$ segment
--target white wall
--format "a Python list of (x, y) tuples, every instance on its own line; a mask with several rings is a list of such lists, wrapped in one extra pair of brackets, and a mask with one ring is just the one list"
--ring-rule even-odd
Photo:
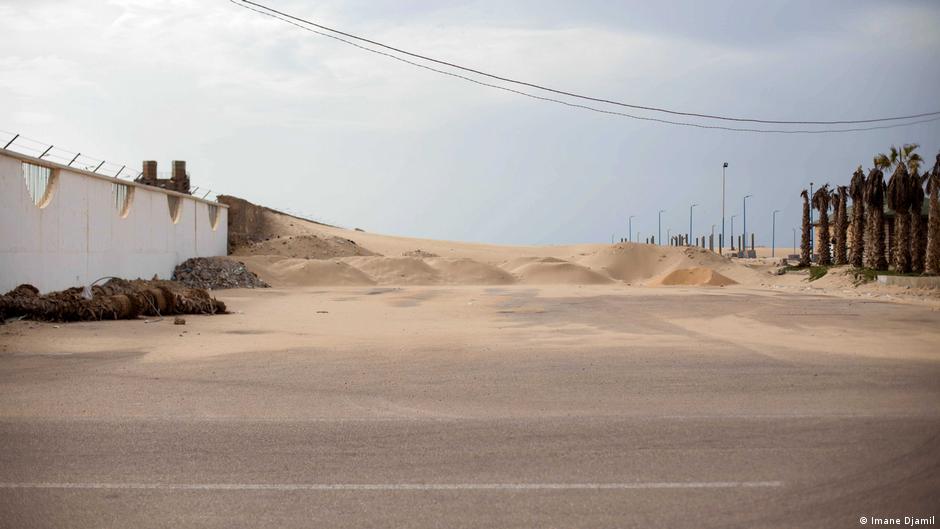
[[(0, 294), (22, 283), (30, 283), (44, 292), (87, 284), (107, 275), (128, 278), (169, 278), (175, 266), (190, 257), (226, 255), (227, 249), (227, 206), (189, 196), (102, 176), (25, 156), (0, 149)], [(35, 205), (25, 184), (21, 165), (24, 161), (52, 168), (56, 176), (51, 198), (43, 209)], [(112, 186), (116, 181), (133, 187), (130, 209), (124, 219), (114, 205)], [(167, 202), (167, 195), (179, 196), (181, 213), (175, 225), (171, 219)], [(216, 229), (212, 228), (209, 217), (209, 205), (218, 205), (219, 217)]]

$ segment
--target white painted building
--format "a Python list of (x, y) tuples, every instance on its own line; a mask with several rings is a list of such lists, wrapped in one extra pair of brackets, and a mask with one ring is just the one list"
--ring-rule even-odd
[(169, 278), (175, 266), (192, 257), (227, 255), (227, 206), (181, 193), (109, 177), (0, 149), (0, 293), (6, 292), (20, 284), (30, 283), (44, 292), (88, 284), (102, 277), (113, 276), (130, 279), (154, 277)]

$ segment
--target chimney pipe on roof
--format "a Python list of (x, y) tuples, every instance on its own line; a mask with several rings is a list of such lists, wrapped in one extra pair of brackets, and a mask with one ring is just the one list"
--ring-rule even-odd
[(141, 182), (150, 185), (155, 185), (157, 180), (157, 161), (151, 160), (144, 160), (142, 166)]
[(184, 161), (176, 160), (172, 162), (172, 174), (171, 179), (173, 183), (173, 188), (177, 191), (188, 194), (190, 193), (190, 184), (188, 176), (186, 172), (186, 162)]

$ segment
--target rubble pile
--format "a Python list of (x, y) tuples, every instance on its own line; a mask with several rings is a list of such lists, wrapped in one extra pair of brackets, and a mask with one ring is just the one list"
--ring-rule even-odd
[(266, 288), (270, 286), (252, 272), (241, 262), (224, 257), (210, 257), (206, 258), (190, 258), (175, 268), (172, 279), (192, 288), (213, 289), (244, 288)]
[(0, 297), (0, 323), (9, 318), (23, 318), (46, 321), (90, 321), (112, 319), (132, 319), (142, 316), (161, 316), (179, 314), (218, 314), (227, 312), (224, 303), (211, 297), (205, 289), (191, 288), (172, 281), (150, 280), (126, 280), (113, 278), (103, 285), (88, 287), (76, 287), (43, 295), (32, 285), (21, 285)]

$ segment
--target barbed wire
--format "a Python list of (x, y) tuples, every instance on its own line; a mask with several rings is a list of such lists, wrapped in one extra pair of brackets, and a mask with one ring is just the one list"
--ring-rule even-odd
[[(4, 130), (0, 130), (0, 148), (43, 160), (47, 160), (70, 167), (120, 179), (134, 180), (142, 175), (142, 171), (127, 163), (110, 161), (58, 147), (53, 144)], [(271, 209), (303, 220), (335, 227), (342, 226), (331, 219), (324, 218), (296, 208), (272, 206), (267, 206)], [(216, 188), (206, 180), (201, 180), (198, 186), (191, 179), (191, 195), (206, 199)], [(216, 197), (221, 193), (215, 192)], [(165, 175), (169, 173), (159, 173)]]
[[(65, 166), (87, 171), (104, 176), (121, 179), (135, 180), (144, 174), (136, 165), (99, 158), (80, 152), (71, 151), (48, 142), (42, 141), (5, 130), (0, 130), (0, 148), (42, 160), (48, 160)], [(200, 188), (206, 192), (205, 198), (214, 190), (204, 182), (200, 186), (196, 186), (191, 189)], [(201, 191), (192, 195), (201, 196)]]

